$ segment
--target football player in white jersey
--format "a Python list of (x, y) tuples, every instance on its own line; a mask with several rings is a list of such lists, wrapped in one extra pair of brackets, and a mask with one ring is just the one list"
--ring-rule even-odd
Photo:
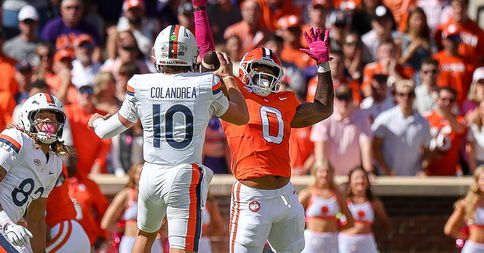
[[(66, 119), (61, 101), (49, 93), (38, 93), (27, 100), (21, 108), (21, 122), (18, 127), (6, 129), (0, 133), (0, 246), (8, 252), (45, 252), (46, 244), (46, 233), (45, 212), (47, 197), (55, 185), (61, 172), (62, 164), (60, 155), (67, 152), (67, 147), (58, 139), (62, 136), (63, 125)], [(27, 227), (15, 224), (26, 214)]]
[(159, 73), (135, 75), (128, 81), (126, 98), (119, 112), (110, 117), (96, 114), (91, 117), (89, 124), (100, 138), (109, 138), (126, 130), (140, 120), (143, 126), (144, 152), (145, 163), (140, 180), (138, 207), (138, 227), (140, 231), (133, 247), (133, 252), (148, 252), (160, 226), (163, 217), (167, 215), (170, 253), (187, 252), (197, 252), (201, 229), (201, 212), (206, 200), (208, 185), (213, 174), (210, 169), (202, 165), (202, 152), (207, 124), (211, 116), (215, 115), (226, 121), (239, 125), (247, 124), (249, 118), (246, 104), (233, 78), (230, 60), (225, 54), (217, 53), (222, 66), (214, 73), (193, 73), (199, 51), (194, 35), (183, 26), (173, 25), (166, 28), (157, 36), (152, 52), (156, 67)]

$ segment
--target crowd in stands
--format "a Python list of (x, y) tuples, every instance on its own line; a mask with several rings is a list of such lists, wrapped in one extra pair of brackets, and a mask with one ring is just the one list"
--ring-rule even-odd
[[(469, 0), (228, 0), (210, 0), (207, 9), (217, 50), (225, 51), (233, 61), (234, 73), (239, 73), (238, 66), (245, 53), (256, 47), (267, 47), (280, 56), (285, 73), (280, 89), (295, 91), (301, 100), (312, 101), (317, 83), (316, 62), (298, 49), (308, 47), (301, 33), (311, 27), (330, 29), (331, 67), (335, 92), (334, 113), (330, 118), (310, 128), (293, 129), (291, 140), (291, 161), (294, 175), (305, 175), (322, 160), (328, 160), (337, 175), (346, 175), (357, 166), (375, 175), (418, 176), (455, 176), (472, 174), (477, 166), (484, 164), (484, 32), (468, 14)], [(19, 108), (28, 97), (39, 92), (51, 92), (64, 103), (67, 120), (63, 137), (75, 158), (67, 162), (72, 196), (76, 196), (82, 207), (94, 211), (93, 217), (83, 217), (96, 228), (86, 230), (93, 245), (101, 244), (107, 233), (99, 226), (108, 203), (88, 174), (107, 173), (124, 176), (132, 166), (142, 161), (142, 129), (140, 124), (110, 140), (101, 140), (87, 127), (88, 118), (95, 113), (106, 114), (116, 112), (124, 99), (127, 81), (135, 74), (157, 72), (150, 58), (152, 45), (157, 34), (169, 24), (181, 24), (194, 32), (193, 5), (187, 0), (120, 0), (102, 1), (80, 0), (4, 0), (2, 4), (2, 28), (0, 35), (0, 130), (18, 122)], [(230, 173), (227, 145), (221, 123), (216, 119), (212, 119), (207, 130), (203, 162), (216, 173)], [(115, 226), (110, 222), (105, 228)]]

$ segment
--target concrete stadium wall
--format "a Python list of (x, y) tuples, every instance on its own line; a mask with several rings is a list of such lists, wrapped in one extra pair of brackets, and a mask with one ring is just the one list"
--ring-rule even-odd
[[(374, 192), (383, 202), (386, 209), (392, 220), (394, 229), (389, 233), (384, 232), (378, 223), (375, 224), (375, 235), (381, 253), (447, 253), (458, 252), (453, 239), (446, 237), (443, 233), (443, 227), (448, 217), (452, 212), (454, 202), (465, 194), (472, 180), (468, 177), (439, 177), (425, 178), (403, 177), (378, 177), (372, 187)], [(224, 235), (228, 235), (228, 228), (231, 184), (235, 181), (231, 175), (216, 175), (212, 181), (210, 191), (217, 198), (226, 226)], [(97, 176), (92, 178), (99, 183), (104, 193), (110, 197), (123, 188), (127, 178), (120, 178), (112, 176)], [(228, 238), (226, 236), (221, 238), (214, 238), (214, 253), (227, 253)], [(293, 177), (292, 181), (297, 191), (311, 184), (311, 178), (307, 176)], [(343, 188), (346, 181), (346, 177), (337, 177), (336, 182)]]

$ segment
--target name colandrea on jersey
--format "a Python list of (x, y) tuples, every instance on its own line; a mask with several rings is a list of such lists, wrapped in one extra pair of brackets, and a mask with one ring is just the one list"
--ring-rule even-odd
[(151, 98), (174, 99), (172, 98), (181, 99), (189, 99), (196, 98), (197, 96), (195, 87), (170, 87), (166, 88), (160, 87), (152, 87), (151, 90)]

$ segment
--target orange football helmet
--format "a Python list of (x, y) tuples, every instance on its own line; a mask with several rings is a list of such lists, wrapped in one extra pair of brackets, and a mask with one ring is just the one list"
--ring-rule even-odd
[(282, 79), (284, 72), (279, 57), (273, 53), (270, 49), (261, 47), (254, 49), (245, 54), (241, 61), (239, 71), (239, 75), (243, 83), (247, 86), (251, 88), (253, 92), (260, 96), (267, 96), (273, 93), (278, 92), (280, 80)]

